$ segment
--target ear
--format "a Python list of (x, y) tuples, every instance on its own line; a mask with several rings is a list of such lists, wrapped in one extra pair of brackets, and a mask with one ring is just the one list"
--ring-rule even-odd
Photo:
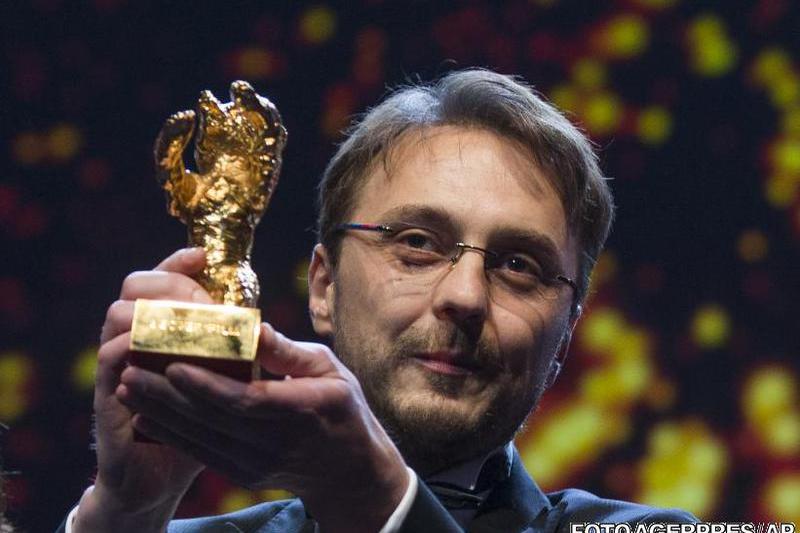
[(564, 365), (566, 359), (573, 334), (578, 321), (582, 313), (582, 306), (578, 304), (570, 319), (568, 326), (565, 330), (559, 345), (558, 352), (552, 361), (548, 371), (548, 375), (545, 381), (545, 389), (549, 388), (554, 384)]
[(333, 316), (334, 282), (330, 259), (327, 249), (321, 244), (316, 244), (313, 251), (308, 273), (309, 301), (309, 311), (313, 328), (317, 334), (323, 337), (330, 337), (333, 332)]

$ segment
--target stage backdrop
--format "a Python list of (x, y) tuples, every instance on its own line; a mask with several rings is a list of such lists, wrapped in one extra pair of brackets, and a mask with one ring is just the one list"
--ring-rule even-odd
[[(800, 204), (800, 6), (788, 0), (725, 2), (658, 0), (581, 1), (531, 0), (449, 2), (415, 1), (174, 2), (33, 0), (1, 3), (0, 122), (3, 161), (0, 188), (0, 420), (10, 427), (1, 440), (12, 518), (29, 532), (52, 529), (91, 481), (94, 462), (90, 434), (93, 373), (100, 325), (127, 272), (150, 267), (185, 242), (184, 227), (166, 214), (163, 196), (153, 178), (151, 146), (162, 121), (174, 111), (192, 107), (201, 88), (223, 96), (232, 79), (247, 79), (279, 106), (290, 133), (283, 173), (272, 206), (257, 232), (254, 262), (263, 284), (262, 308), (265, 318), (294, 339), (313, 339), (305, 307), (305, 270), (313, 243), (315, 184), (350, 118), (381, 98), (390, 86), (468, 66), (485, 66), (528, 79), (596, 140), (619, 206), (616, 225), (593, 281), (594, 295), (577, 330), (565, 373), (517, 442), (528, 468), (545, 490), (577, 485), (605, 496), (684, 508), (705, 519), (800, 521), (799, 282)], [(282, 494), (247, 492), (208, 472), (199, 479), (180, 509), (181, 516), (225, 512)]]

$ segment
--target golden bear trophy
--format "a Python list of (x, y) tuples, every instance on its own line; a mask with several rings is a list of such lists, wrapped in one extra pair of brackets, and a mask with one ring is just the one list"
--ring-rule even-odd
[[(197, 112), (183, 110), (169, 117), (158, 135), (154, 149), (157, 180), (166, 191), (169, 212), (187, 225), (190, 246), (204, 247), (206, 254), (206, 267), (196, 278), (218, 305), (140, 299), (136, 300), (130, 347), (132, 364), (160, 372), (170, 363), (176, 361), (191, 362), (244, 381), (257, 378), (260, 368), (255, 359), (260, 321), (258, 280), (250, 264), (254, 231), (269, 202), (277, 183), (287, 134), (276, 107), (267, 99), (258, 95), (246, 81), (234, 81), (230, 88), (231, 103), (221, 104), (208, 90), (200, 93)], [(196, 120), (195, 158), (197, 173), (185, 169), (183, 154), (195, 131)]]

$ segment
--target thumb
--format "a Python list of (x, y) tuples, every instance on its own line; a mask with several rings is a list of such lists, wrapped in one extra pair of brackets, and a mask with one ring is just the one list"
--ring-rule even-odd
[(260, 332), (257, 359), (261, 366), (271, 374), (296, 378), (303, 377), (324, 377), (333, 375), (338, 373), (340, 364), (330, 349), (322, 344), (306, 342), (293, 341), (277, 331), (270, 325), (262, 322)]

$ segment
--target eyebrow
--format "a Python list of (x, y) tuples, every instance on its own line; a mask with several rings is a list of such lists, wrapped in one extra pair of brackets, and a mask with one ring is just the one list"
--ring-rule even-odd
[(449, 215), (444, 210), (427, 205), (415, 204), (406, 204), (390, 209), (381, 215), (381, 221), (390, 225), (393, 223), (411, 223), (434, 228), (439, 228), (454, 233), (460, 229)]
[[(563, 274), (564, 269), (558, 247), (552, 239), (547, 235), (534, 230), (506, 226), (492, 229), (487, 244), (487, 248), (509, 248), (524, 251), (535, 251), (539, 253), (546, 265), (554, 269), (557, 274)], [(416, 224), (453, 233), (457, 233), (462, 228), (446, 211), (432, 206), (420, 204), (406, 204), (391, 209), (382, 214), (381, 222), (390, 225), (394, 223), (405, 223)]]

